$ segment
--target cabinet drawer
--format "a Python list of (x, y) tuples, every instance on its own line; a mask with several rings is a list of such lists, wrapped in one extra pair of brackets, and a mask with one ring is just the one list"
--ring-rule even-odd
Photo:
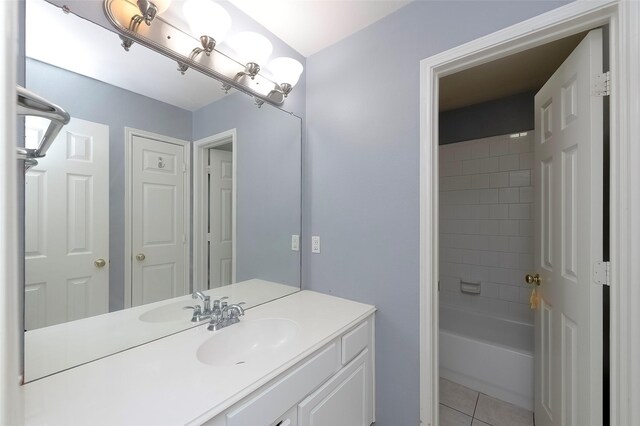
[(369, 345), (370, 337), (371, 333), (370, 320), (366, 320), (354, 329), (347, 333), (342, 338), (342, 355), (341, 360), (343, 365), (345, 365), (358, 355), (361, 351)]
[(287, 410), (298, 403), (301, 396), (308, 394), (330, 377), (339, 369), (338, 360), (338, 346), (335, 341), (319, 353), (267, 388), (243, 405), (227, 414), (227, 426), (239, 426), (269, 424), (274, 421)]

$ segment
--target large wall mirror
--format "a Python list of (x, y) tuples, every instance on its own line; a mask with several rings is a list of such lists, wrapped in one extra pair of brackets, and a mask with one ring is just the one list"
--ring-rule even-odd
[[(26, 88), (63, 107), (72, 117), (40, 163), (25, 173), (25, 381), (30, 381), (192, 327), (192, 293), (199, 290), (215, 299), (225, 296), (233, 303), (245, 302), (248, 308), (300, 290), (301, 258), (298, 244), (301, 226), (301, 120), (297, 116), (266, 104), (258, 108), (247, 95), (233, 90), (225, 94), (218, 82), (195, 71), (179, 74), (176, 63), (137, 44), (125, 53), (116, 34), (76, 14), (72, 1), (70, 14), (64, 12), (60, 1), (26, 0)], [(25, 122), (25, 144), (36, 144), (48, 124), (28, 117)], [(96, 1), (83, 5), (101, 15), (102, 2)]]

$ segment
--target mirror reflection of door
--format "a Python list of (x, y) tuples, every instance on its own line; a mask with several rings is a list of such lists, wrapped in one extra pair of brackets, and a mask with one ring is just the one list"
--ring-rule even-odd
[(188, 221), (186, 213), (186, 184), (188, 173), (184, 145), (134, 134), (130, 140), (131, 158), (131, 198), (132, 202), (131, 221), (131, 236), (132, 260), (131, 273), (132, 305), (137, 306), (183, 295), (189, 292), (186, 225)]
[[(38, 160), (38, 165), (30, 169), (25, 175), (25, 329), (29, 330), (101, 314), (108, 312), (109, 254), (109, 223), (108, 212), (109, 198), (108, 181), (109, 127), (103, 124), (72, 118), (69, 124), (63, 128), (47, 152), (47, 156)], [(50, 121), (27, 116), (25, 120), (26, 147), (37, 145)]]
[(233, 177), (232, 144), (228, 143), (208, 150), (208, 229), (208, 288), (215, 288), (231, 284), (235, 281), (233, 269), (232, 249), (233, 243), (233, 216), (232, 199)]

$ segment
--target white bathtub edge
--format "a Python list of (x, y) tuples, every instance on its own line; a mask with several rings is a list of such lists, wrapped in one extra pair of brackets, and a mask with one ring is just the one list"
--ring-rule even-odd
[(532, 411), (534, 398), (534, 369), (533, 354), (526, 354), (442, 331), (439, 334), (440, 376), (475, 390)]

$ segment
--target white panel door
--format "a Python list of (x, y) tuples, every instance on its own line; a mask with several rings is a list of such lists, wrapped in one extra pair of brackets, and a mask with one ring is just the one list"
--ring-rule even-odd
[[(69, 124), (62, 129), (44, 158), (38, 160), (38, 164), (26, 173), (25, 182), (25, 328), (29, 330), (108, 312), (109, 195), (108, 178), (109, 126), (79, 119), (73, 117)], [(27, 116), (25, 120), (25, 134), (27, 147), (40, 141), (49, 121)]]
[(233, 219), (232, 202), (233, 168), (231, 152), (214, 149), (209, 149), (209, 288), (215, 288), (232, 283), (232, 269), (233, 265), (232, 252), (232, 237)]
[(592, 78), (602, 72), (602, 30), (592, 30), (548, 81), (535, 97), (536, 135), (534, 153), (534, 176), (536, 211), (535, 265), (541, 280), (539, 288), (540, 304), (535, 316), (535, 418), (537, 426), (556, 425), (577, 426), (602, 424), (602, 356), (603, 346), (602, 287), (592, 281), (592, 264), (602, 260), (602, 174), (603, 98), (591, 95)]
[(188, 284), (185, 279), (186, 257), (185, 212), (186, 166), (184, 146), (134, 135), (131, 142), (131, 164), (132, 170), (131, 189), (132, 211), (131, 209), (132, 273), (131, 287), (132, 291), (132, 305), (136, 306), (183, 295), (188, 292)]

